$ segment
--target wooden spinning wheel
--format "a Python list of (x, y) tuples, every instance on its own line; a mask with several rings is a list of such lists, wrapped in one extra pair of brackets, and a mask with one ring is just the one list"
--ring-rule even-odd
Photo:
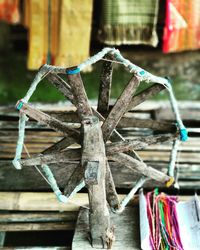
[[(113, 240), (113, 228), (110, 219), (109, 210), (117, 213), (121, 212), (133, 193), (128, 196), (126, 201), (122, 204), (119, 201), (108, 162), (113, 161), (141, 174), (141, 178), (139, 181), (135, 190), (142, 186), (146, 178), (151, 178), (168, 186), (172, 185), (174, 180), (172, 176), (169, 176), (145, 164), (136, 153), (134, 150), (141, 149), (155, 143), (173, 140), (178, 137), (177, 130), (180, 132), (183, 127), (177, 127), (172, 124), (165, 124), (157, 121), (147, 126), (170, 132), (167, 134), (148, 136), (134, 140), (125, 140), (116, 129), (118, 124), (125, 113), (164, 89), (168, 80), (156, 77), (134, 65), (135, 69), (129, 61), (124, 59), (117, 50), (109, 49), (104, 49), (102, 54), (102, 52), (85, 62), (91, 64), (106, 56), (108, 60), (103, 62), (100, 81), (100, 85), (97, 110), (90, 106), (80, 73), (82, 64), (76, 67), (70, 68), (64, 68), (46, 65), (42, 67), (33, 82), (25, 98), (21, 100), (17, 103), (17, 108), (20, 112), (19, 138), (16, 152), (16, 156), (13, 162), (14, 166), (19, 169), (22, 166), (42, 165), (42, 169), (52, 188), (60, 201), (67, 202), (69, 197), (85, 186), (88, 190), (90, 211), (89, 216), (91, 243), (93, 247), (97, 247), (106, 248), (110, 246)], [(45, 77), (76, 107), (81, 129), (74, 128), (70, 125), (28, 105), (28, 101), (40, 80)], [(26, 116), (28, 116), (63, 134), (63, 139), (44, 151), (40, 155), (32, 157), (28, 159), (21, 159), (21, 154), (24, 136), (24, 132)], [(121, 61), (124, 60), (124, 64), (132, 73), (131, 79), (113, 106), (109, 107), (109, 101), (112, 78), (112, 63), (109, 59)], [(75, 160), (78, 164), (67, 183), (63, 193), (59, 190), (54, 177), (50, 169), (47, 164), (66, 162), (66, 171), (71, 171), (67, 167), (67, 163)], [(135, 93), (139, 85), (142, 80), (145, 80), (158, 82), (137, 95)], [(60, 74), (66, 74), (66, 81), (58, 75)], [(77, 148), (71, 146), (75, 143), (81, 146)], [(146, 125), (141, 119), (140, 126)], [(130, 63), (133, 67), (130, 69)], [(165, 84), (158, 84), (162, 82)]]

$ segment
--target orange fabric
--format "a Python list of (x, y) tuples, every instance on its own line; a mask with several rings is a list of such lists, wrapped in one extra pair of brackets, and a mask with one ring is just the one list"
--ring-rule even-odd
[(192, 50), (200, 48), (200, 0), (166, 0), (166, 22), (164, 30), (163, 43), (163, 52), (167, 53), (171, 52), (175, 52), (187, 50)]
[(15, 24), (19, 22), (20, 21), (19, 4), (19, 0), (0, 0), (0, 20), (5, 21), (11, 24)]

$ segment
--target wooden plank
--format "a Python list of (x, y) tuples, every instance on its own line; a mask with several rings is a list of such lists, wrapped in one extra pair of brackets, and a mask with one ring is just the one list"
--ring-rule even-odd
[(16, 223), (27, 222), (25, 223), (34, 222), (39, 222), (37, 223), (44, 222), (59, 222), (76, 221), (78, 213), (78, 212), (74, 211), (76, 212), (67, 211), (69, 212), (12, 212), (6, 213), (5, 211), (2, 213), (0, 213), (0, 223)]
[(134, 93), (139, 85), (140, 81), (139, 80), (136, 76), (133, 76), (116, 102), (114, 106), (110, 112), (108, 116), (104, 122), (102, 126), (102, 132), (104, 137), (104, 141), (107, 141), (111, 135), (113, 131), (116, 127), (119, 121), (127, 109), (128, 106)]
[(6, 232), (13, 231), (11, 232), (20, 231), (53, 231), (67, 230), (69, 231), (74, 230), (75, 226), (75, 222), (56, 222), (50, 223), (52, 222), (32, 223), (26, 223), (20, 222), (22, 223), (0, 223), (0, 231), (2, 232)]
[[(118, 215), (112, 214), (111, 217), (115, 230), (116, 238), (112, 245), (109, 249), (116, 250), (120, 250), (124, 249), (129, 250), (138, 250), (140, 249), (140, 245), (139, 224), (139, 211), (138, 207), (134, 206), (136, 207), (127, 207), (122, 214)], [(89, 225), (88, 224), (88, 211), (81, 209), (78, 218), (72, 245), (72, 249), (74, 250), (87, 249), (85, 250), (99, 249), (97, 248), (93, 248), (88, 240)]]
[(177, 129), (176, 125), (172, 123), (160, 121), (158, 121), (150, 119), (137, 119), (130, 117), (123, 117), (119, 123), (117, 127), (120, 128), (136, 127), (139, 128), (148, 128), (153, 130), (164, 131), (171, 132), (175, 132)]
[(106, 61), (104, 61), (102, 65), (102, 69), (100, 77), (100, 83), (99, 90), (98, 103), (97, 110), (102, 114), (108, 111), (109, 109), (109, 101), (111, 89), (112, 79), (112, 62)]

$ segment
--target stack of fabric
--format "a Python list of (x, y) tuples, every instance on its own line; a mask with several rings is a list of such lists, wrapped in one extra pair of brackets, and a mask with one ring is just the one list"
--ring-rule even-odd
[(165, 53), (183, 51), (188, 50), (192, 50), (200, 48), (200, 0), (166, 0), (166, 18), (164, 30), (163, 43), (163, 52)]
[(133, 0), (103, 0), (102, 3), (101, 18), (101, 22), (98, 36), (100, 41), (104, 43), (112, 45), (131, 44), (144, 44), (154, 46), (156, 46), (158, 42), (158, 36), (157, 38), (156, 28), (158, 12), (158, 0), (152, 0), (154, 1), (146, 0), (139, 0), (141, 1)]

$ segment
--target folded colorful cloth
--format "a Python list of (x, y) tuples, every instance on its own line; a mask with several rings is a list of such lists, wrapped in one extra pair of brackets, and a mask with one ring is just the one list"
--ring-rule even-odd
[(156, 46), (158, 42), (158, 36), (157, 38), (156, 28), (158, 13), (158, 0), (139, 0), (141, 1), (133, 0), (103, 0), (102, 3), (101, 17), (101, 21), (100, 28), (98, 33), (98, 37), (101, 42), (112, 45), (131, 44), (144, 44), (154, 46)]
[(163, 52), (165, 53), (182, 51), (187, 50), (192, 50), (200, 48), (200, 0), (166, 0), (166, 18), (164, 30), (163, 41)]

